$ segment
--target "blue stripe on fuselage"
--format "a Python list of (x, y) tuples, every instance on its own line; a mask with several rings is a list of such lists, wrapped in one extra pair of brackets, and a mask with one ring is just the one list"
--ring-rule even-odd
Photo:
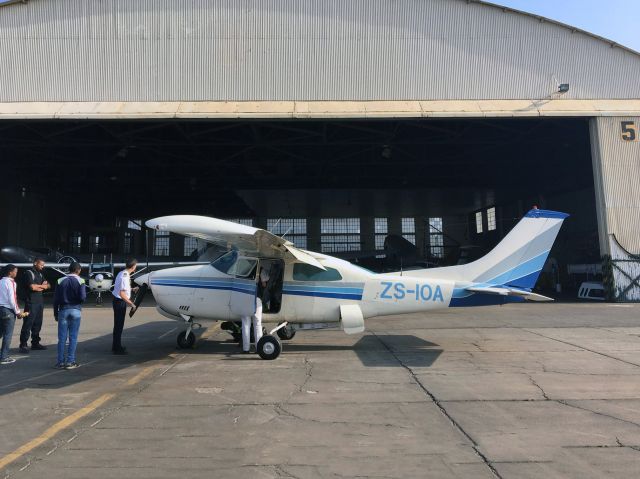
[[(363, 287), (341, 287), (334, 285), (303, 285), (299, 284), (285, 283), (283, 290), (284, 295), (313, 297), (357, 300), (361, 300), (363, 293)], [(176, 278), (170, 279), (152, 279), (151, 285), (202, 289), (223, 290), (235, 291), (248, 294), (255, 294), (255, 283), (248, 281), (240, 283), (231, 279), (211, 280), (195, 280), (191, 279), (187, 280), (183, 280)]]

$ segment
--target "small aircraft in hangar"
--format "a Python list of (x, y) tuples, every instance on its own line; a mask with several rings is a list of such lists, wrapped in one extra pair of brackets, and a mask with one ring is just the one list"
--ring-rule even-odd
[(535, 208), (529, 211), (499, 244), (484, 257), (464, 265), (392, 273), (376, 274), (345, 261), (323, 254), (298, 249), (290, 242), (267, 231), (214, 218), (185, 215), (160, 217), (145, 222), (149, 228), (190, 236), (228, 248), (228, 252), (209, 264), (188, 266), (156, 271), (138, 277), (134, 280), (144, 292), (150, 287), (157, 303), (157, 311), (164, 316), (185, 323), (186, 329), (178, 335), (178, 346), (191, 347), (195, 343), (194, 320), (236, 321), (255, 312), (256, 280), (263, 268), (269, 271), (269, 302), (263, 310), (263, 322), (278, 324), (259, 340), (256, 351), (264, 359), (276, 359), (282, 350), (280, 339), (291, 339), (297, 330), (332, 328), (342, 328), (347, 335), (364, 332), (366, 318), (428, 311), (450, 307), (493, 305), (527, 300), (548, 302), (552, 299), (532, 292), (535, 283), (567, 214)]

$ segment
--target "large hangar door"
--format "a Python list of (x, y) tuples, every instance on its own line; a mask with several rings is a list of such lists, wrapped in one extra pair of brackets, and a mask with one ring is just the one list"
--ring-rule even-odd
[(604, 259), (605, 286), (611, 298), (620, 301), (640, 301), (640, 117), (599, 117), (591, 120), (590, 127), (601, 251)]

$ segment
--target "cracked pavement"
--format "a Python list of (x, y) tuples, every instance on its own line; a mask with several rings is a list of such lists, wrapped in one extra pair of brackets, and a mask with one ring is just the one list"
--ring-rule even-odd
[[(87, 308), (83, 318), (78, 358), (84, 366), (74, 371), (53, 371), (55, 351), (33, 352), (10, 367), (0, 368), (0, 390), (3, 412), (0, 418), (0, 458), (41, 435), (48, 428), (108, 392), (115, 397), (0, 470), (0, 478), (104, 478), (116, 475), (134, 478), (214, 477), (219, 478), (423, 478), (634, 477), (640, 469), (640, 304), (622, 308), (606, 304), (529, 304), (456, 310), (368, 320), (366, 334), (346, 337), (341, 331), (299, 332), (276, 361), (262, 361), (253, 355), (245, 355), (219, 330), (187, 352), (174, 349), (176, 323), (162, 320), (152, 308), (142, 308), (127, 326), (124, 339), (132, 354), (122, 357), (109, 356), (111, 317), (109, 308)], [(51, 345), (55, 337), (53, 319), (46, 316), (44, 338)]]

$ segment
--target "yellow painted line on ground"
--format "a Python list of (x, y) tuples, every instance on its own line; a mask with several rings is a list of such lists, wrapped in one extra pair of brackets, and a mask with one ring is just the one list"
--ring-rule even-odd
[[(116, 396), (116, 393), (108, 393), (101, 396), (86, 406), (56, 423), (39, 436), (10, 453), (0, 459), (0, 470), (19, 459), (23, 456), (52, 438), (60, 432), (69, 427), (101, 406)], [(125, 386), (132, 386), (139, 383), (153, 372), (159, 366), (148, 366), (126, 382)], [(220, 329), (220, 324), (216, 324), (201, 335), (200, 340), (206, 340), (214, 334)], [(172, 353), (167, 356), (175, 358), (179, 355)]]
[(27, 443), (0, 459), (0, 470), (12, 463), (47, 441), (51, 439), (61, 431), (67, 428), (94, 411), (108, 401), (115, 397), (116, 394), (108, 393), (101, 396), (88, 405), (61, 420), (46, 430), (41, 435)]
[(152, 373), (157, 367), (155, 366), (150, 366), (145, 368), (140, 372), (132, 378), (128, 380), (125, 384), (129, 386), (134, 385), (138, 383), (143, 379)]

